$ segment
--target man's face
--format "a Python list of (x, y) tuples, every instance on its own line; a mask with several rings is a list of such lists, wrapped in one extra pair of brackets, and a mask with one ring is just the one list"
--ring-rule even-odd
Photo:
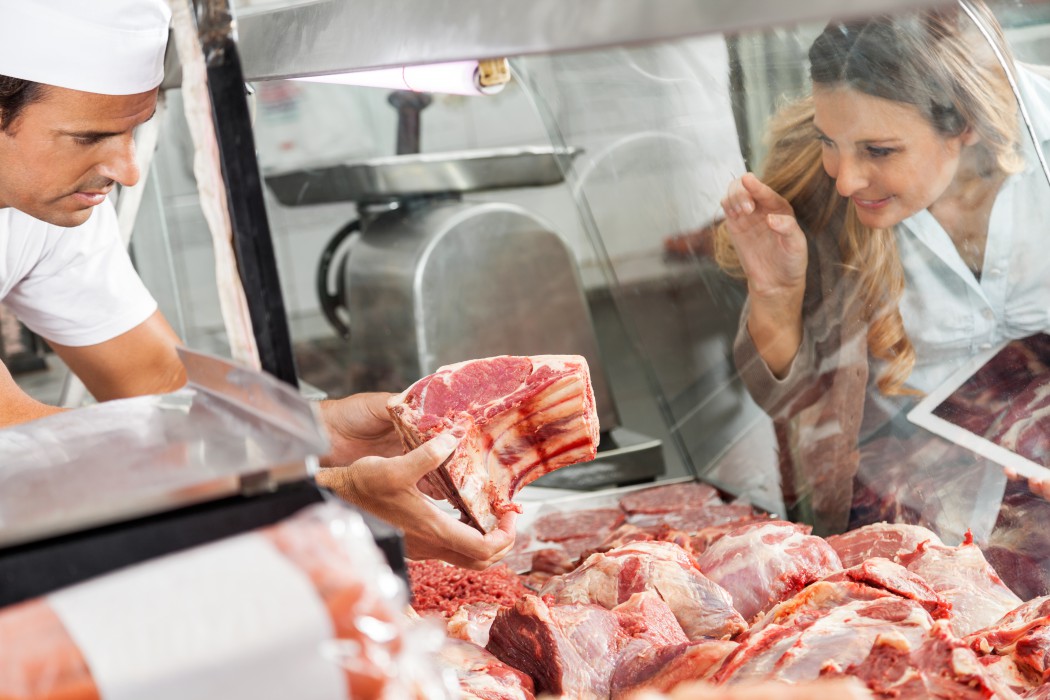
[(6, 131), (0, 130), (0, 207), (13, 207), (35, 218), (63, 227), (77, 226), (88, 220), (92, 208), (102, 202), (116, 183), (132, 187), (139, 179), (133, 140), (133, 129), (152, 118), (156, 106), (157, 90), (130, 96), (108, 96), (48, 86), (41, 99), (28, 105)]

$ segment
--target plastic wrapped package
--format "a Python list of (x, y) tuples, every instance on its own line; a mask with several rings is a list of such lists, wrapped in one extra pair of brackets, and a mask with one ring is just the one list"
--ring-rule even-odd
[(277, 525), (137, 565), (0, 611), (0, 699), (98, 700), (250, 697), (259, 700), (444, 698), (449, 697), (444, 678), (432, 660), (444, 637), (425, 622), (411, 621), (402, 612), (408, 598), (403, 583), (391, 572), (359, 514), (335, 503), (310, 507)]

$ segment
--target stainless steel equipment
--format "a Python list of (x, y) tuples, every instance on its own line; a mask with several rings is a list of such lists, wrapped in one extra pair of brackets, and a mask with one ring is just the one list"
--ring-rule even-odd
[(463, 192), (559, 184), (575, 150), (538, 147), (434, 154), (411, 154), (267, 176), (267, 183), (281, 202), (292, 205), (355, 200), (360, 215), (339, 232), (323, 254), (318, 277), (323, 309), (334, 326), (348, 339), (350, 357), (374, 383), (357, 389), (400, 388), (446, 364), (492, 355), (579, 354), (588, 358), (604, 438), (597, 461), (551, 474), (542, 482), (579, 489), (646, 481), (664, 473), (660, 441), (620, 427), (574, 256), (560, 235), (544, 222), (517, 205), (463, 201)]

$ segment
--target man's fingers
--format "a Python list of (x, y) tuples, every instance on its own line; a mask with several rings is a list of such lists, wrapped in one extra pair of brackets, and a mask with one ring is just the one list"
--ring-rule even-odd
[(441, 433), (425, 443), (398, 459), (402, 462), (406, 470), (405, 476), (408, 482), (414, 485), (422, 478), (442, 464), (455, 450), (459, 444), (459, 439), (450, 433)]
[(456, 520), (447, 513), (442, 512), (441, 517), (434, 520), (438, 537), (432, 539), (443, 544), (442, 546), (476, 562), (486, 562), (501, 554), (505, 554), (514, 545), (514, 531), (509, 532), (499, 529), (484, 535), (474, 528)]

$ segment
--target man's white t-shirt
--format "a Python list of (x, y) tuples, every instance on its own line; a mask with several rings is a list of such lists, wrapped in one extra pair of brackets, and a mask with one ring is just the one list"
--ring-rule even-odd
[(33, 218), (13, 208), (0, 208), (0, 302), (12, 310), (29, 329), (46, 339), (65, 346), (85, 346), (107, 341), (139, 325), (157, 309), (157, 304), (135, 271), (120, 238), (116, 215), (109, 200), (96, 207), (84, 225), (71, 228), (55, 226)]

